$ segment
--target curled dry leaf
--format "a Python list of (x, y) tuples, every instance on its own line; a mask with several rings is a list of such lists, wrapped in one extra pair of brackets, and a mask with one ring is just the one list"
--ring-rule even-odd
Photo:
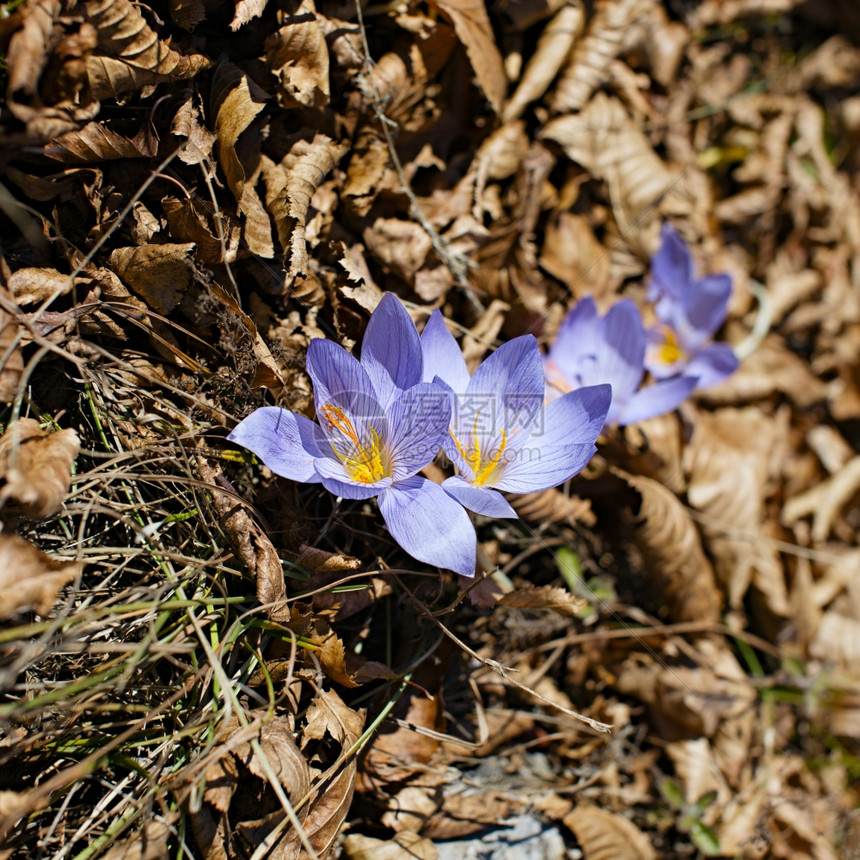
[(10, 424), (0, 439), (0, 479), (3, 483), (0, 493), (3, 515), (14, 514), (34, 518), (48, 517), (59, 510), (68, 491), (72, 467), (81, 446), (76, 430), (69, 428), (54, 432), (43, 431), (36, 419), (22, 418)]
[[(306, 752), (310, 744), (331, 737), (340, 748), (341, 753), (315, 784), (316, 788), (323, 787), (312, 800), (304, 828), (312, 845), (321, 857), (326, 856), (341, 829), (353, 797), (356, 773), (356, 760), (354, 755), (344, 761), (344, 754), (351, 751), (364, 729), (365, 710), (355, 711), (348, 707), (334, 691), (320, 691), (307, 711), (306, 724), (302, 733), (301, 749)], [(331, 773), (331, 781), (325, 782)]]
[(563, 817), (562, 821), (575, 835), (586, 860), (656, 860), (657, 855), (647, 836), (625, 817), (587, 802), (579, 802), (573, 811)]
[(178, 152), (178, 158), (186, 164), (197, 164), (211, 156), (216, 137), (205, 125), (202, 114), (202, 108), (196, 102), (195, 97), (189, 96), (182, 102), (174, 115), (170, 128), (172, 134), (178, 137), (187, 139), (185, 143)]
[(145, 128), (133, 138), (128, 138), (114, 131), (102, 123), (92, 121), (79, 130), (70, 131), (44, 146), (42, 151), (44, 155), (55, 160), (70, 164), (82, 164), (122, 159), (149, 158), (157, 153), (158, 139), (147, 133)]
[(500, 113), (507, 88), (507, 80), (501, 55), (496, 44), (492, 26), (483, 0), (431, 0), (431, 4), (440, 10), (453, 23), (456, 36), (464, 45), (478, 84), (496, 113)]
[(141, 12), (131, 0), (89, 0), (82, 5), (86, 19), (98, 32), (98, 51), (86, 57), (86, 72), (93, 98), (97, 101), (104, 98), (115, 97), (163, 82), (192, 77), (209, 66), (209, 60), (198, 54), (182, 55), (171, 48), (168, 42), (160, 39), (147, 23)]
[(269, 97), (240, 67), (223, 60), (215, 70), (212, 83), (212, 111), (215, 115), (215, 131), (218, 144), (218, 156), (227, 184), (234, 196), (240, 211), (245, 217), (245, 238), (252, 252), (266, 258), (274, 257), (269, 219), (255, 189), (253, 180), (257, 175), (260, 165), (259, 138), (247, 131), (262, 110)]
[(622, 49), (626, 32), (633, 22), (642, 4), (641, 0), (606, 0), (597, 4), (595, 14), (589, 23), (587, 33), (575, 46), (553, 93), (551, 104), (552, 110), (559, 114), (570, 114), (581, 110), (590, 98), (611, 76), (611, 65)]
[(16, 535), (1, 533), (0, 538), (0, 619), (8, 619), (21, 612), (32, 611), (44, 616), (49, 613), (61, 588), (78, 577), (84, 568), (82, 563), (53, 558), (43, 553), (32, 544)]
[(73, 280), (69, 277), (52, 268), (27, 267), (14, 271), (9, 279), (8, 286), (16, 303), (20, 305), (37, 304), (70, 292), (74, 284)]
[[(582, 165), (596, 178), (606, 181), (618, 229), (644, 247), (643, 230), (660, 213), (654, 204), (678, 184), (678, 172), (669, 169), (655, 152), (641, 128), (641, 123), (634, 122), (620, 100), (598, 92), (579, 113), (559, 117), (546, 123), (540, 133), (541, 138), (558, 142), (570, 159)], [(628, 233), (635, 225), (638, 230)]]
[(346, 143), (336, 143), (324, 134), (316, 134), (312, 140), (298, 140), (278, 165), (263, 159), (263, 176), (266, 186), (266, 206), (274, 221), (282, 247), (286, 256), (288, 270), (284, 289), (291, 288), (297, 279), (304, 279), (308, 273), (308, 257), (306, 232), (308, 213), (312, 198), (349, 147)]
[(105, 853), (101, 855), (102, 860), (160, 860), (169, 855), (168, 846), (169, 839), (175, 831), (174, 822), (178, 817), (178, 813), (168, 813), (168, 815), (148, 822), (143, 829), (118, 842)]
[[(241, 228), (237, 221), (223, 210), (219, 213), (215, 224), (210, 223), (210, 208), (193, 196), (183, 200), (172, 197), (164, 197), (161, 202), (171, 235), (184, 243), (193, 243), (197, 248), (196, 258), (203, 263), (235, 262), (241, 234)], [(219, 237), (217, 230), (219, 224), (224, 235)]]
[(577, 2), (562, 7), (542, 32), (535, 51), (531, 57), (521, 77), (515, 92), (504, 107), (503, 118), (505, 122), (518, 118), (529, 103), (542, 97), (546, 92), (549, 85), (564, 64), (574, 43), (582, 31), (585, 21), (585, 11), (582, 4)]
[(635, 539), (645, 562), (647, 575), (667, 601), (673, 620), (719, 621), (722, 602), (722, 596), (716, 585), (713, 569), (703, 551), (699, 534), (685, 507), (672, 492), (658, 482), (643, 476), (635, 476), (614, 470), (624, 481), (639, 494), (641, 501)]
[(432, 841), (408, 830), (404, 830), (395, 834), (390, 840), (377, 839), (356, 833), (347, 835), (343, 841), (343, 851), (350, 860), (437, 860), (438, 852)]
[(541, 492), (507, 496), (509, 502), (522, 519), (537, 523), (580, 523), (587, 526), (595, 525), (596, 519), (591, 507), (590, 500), (570, 495), (558, 489), (549, 489)]
[(784, 616), (790, 613), (781, 560), (761, 527), (766, 517), (765, 500), (767, 484), (785, 446), (787, 413), (781, 413), (783, 420), (766, 416), (755, 406), (743, 410), (725, 409), (710, 413), (698, 412), (692, 439), (684, 454), (689, 477), (688, 494), (689, 504), (704, 515), (702, 525), (719, 582), (728, 595), (730, 607), (740, 607), (750, 584), (755, 584), (774, 613)]
[(195, 248), (193, 243), (172, 244), (172, 243), (119, 248), (110, 253), (109, 263), (115, 273), (152, 309), (158, 313), (166, 316), (177, 307), (192, 283)]
[(236, 31), (244, 25), (252, 20), (261, 16), (267, 6), (268, 0), (237, 0), (235, 7), (235, 13), (230, 25), (231, 30)]
[(523, 609), (548, 609), (563, 615), (569, 615), (574, 616), (587, 605), (585, 600), (560, 587), (546, 586), (537, 587), (533, 586), (524, 586), (504, 595), (499, 601), (498, 605)]
[(284, 108), (301, 107), (323, 109), (330, 101), (329, 56), (324, 27), (319, 17), (313, 0), (289, 0), (279, 6), (278, 13), (281, 27), (266, 40), (266, 53), (269, 68), (279, 82), (277, 96), (279, 104)]
[(232, 543), (240, 559), (247, 567), (256, 581), (258, 600), (264, 605), (267, 615), (274, 620), (287, 622), (291, 616), (286, 603), (286, 589), (281, 561), (270, 540), (243, 507), (243, 503), (224, 476), (219, 465), (203, 457), (197, 457), (197, 464), (201, 478), (209, 485), (213, 504), (227, 536)]

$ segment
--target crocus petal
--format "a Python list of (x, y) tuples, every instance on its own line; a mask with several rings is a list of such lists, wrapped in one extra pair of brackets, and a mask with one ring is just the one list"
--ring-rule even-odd
[(470, 577), (474, 576), (476, 564), (476, 539), (474, 528), (466, 511), (438, 485), (418, 476), (414, 476), (393, 485), (379, 496), (378, 502), (381, 513), (392, 536), (405, 551), (418, 560)]
[(708, 346), (697, 353), (690, 361), (685, 370), (685, 374), (699, 376), (697, 387), (703, 389), (713, 386), (721, 382), (737, 370), (739, 362), (731, 347), (724, 343), (716, 343)]
[(550, 366), (558, 369), (572, 387), (578, 387), (582, 382), (576, 378), (581, 371), (583, 357), (596, 355), (601, 339), (602, 326), (596, 305), (591, 297), (587, 296), (580, 300), (564, 318), (553, 344), (549, 351)]
[(494, 487), (499, 490), (518, 493), (537, 492), (561, 484), (583, 469), (596, 451), (594, 443), (604, 424), (611, 401), (611, 390), (608, 384), (581, 388), (562, 396), (545, 406), (545, 428), (541, 435), (534, 434), (518, 452), (516, 457), (507, 462), (499, 479), (494, 481)]
[(671, 225), (667, 223), (663, 225), (661, 246), (651, 261), (651, 280), (648, 291), (648, 300), (653, 302), (664, 295), (680, 300), (686, 287), (691, 284), (693, 277), (693, 260), (683, 240)]
[(341, 498), (357, 500), (371, 498), (391, 486), (393, 480), (389, 477), (385, 477), (378, 481), (370, 483), (356, 481), (349, 475), (341, 462), (333, 457), (320, 458), (315, 463), (317, 472), (324, 487), (333, 494)]
[(615, 423), (622, 425), (632, 424), (673, 411), (688, 397), (696, 387), (698, 381), (696, 377), (684, 375), (663, 380), (639, 390), (631, 398), (615, 418)]
[(464, 396), (460, 398), (461, 408), (452, 419), (456, 432), (471, 428), (477, 419), (476, 410), (493, 410), (493, 415), (482, 414), (477, 427), (487, 431), (487, 443), (497, 434), (491, 431), (523, 429), (533, 424), (543, 403), (545, 387), (542, 357), (534, 335), (523, 335), (505, 343), (481, 363), (473, 375)]
[(706, 277), (697, 282), (689, 291), (684, 301), (687, 322), (700, 336), (702, 340), (710, 338), (725, 321), (727, 314), (727, 308), (732, 289), (732, 280), (728, 274), (714, 274)]
[(495, 518), (518, 518), (518, 514), (504, 498), (501, 494), (494, 490), (484, 487), (477, 487), (467, 482), (458, 476), (452, 476), (444, 481), (441, 486), (449, 495), (466, 508), (476, 513)]
[(418, 332), (410, 316), (394, 293), (386, 293), (372, 314), (366, 329), (361, 350), (361, 364), (366, 369), (381, 404), (385, 409), (400, 390), (405, 390), (422, 380), (423, 359)]
[(314, 466), (315, 460), (323, 455), (327, 443), (319, 427), (307, 418), (278, 407), (262, 407), (252, 413), (239, 423), (228, 436), (228, 440), (247, 448), (260, 458), (267, 467), (280, 476), (300, 482), (311, 483), (320, 481)]
[(419, 383), (400, 395), (388, 410), (389, 435), (387, 441), (387, 447), (390, 460), (392, 477), (398, 481), (413, 475), (435, 458), (447, 438), (452, 406), (450, 392), (434, 383)]
[(359, 436), (363, 436), (366, 427), (372, 426), (381, 437), (384, 432), (385, 421), (384, 415), (367, 372), (357, 359), (336, 343), (320, 338), (311, 340), (308, 349), (306, 366), (313, 384), (316, 409), (324, 431), (331, 432), (325, 417), (328, 407), (337, 408), (354, 423)]
[(613, 397), (624, 402), (638, 386), (642, 379), (646, 340), (644, 325), (638, 307), (631, 300), (623, 300), (612, 306), (604, 319), (604, 333), (598, 350), (595, 371), (589, 378), (583, 380), (585, 384), (607, 383), (612, 386)]
[(425, 382), (432, 382), (437, 375), (458, 394), (464, 394), (468, 386), (470, 378), (466, 363), (459, 346), (445, 324), (444, 319), (439, 310), (434, 310), (425, 326), (420, 338), (423, 355), (423, 378)]

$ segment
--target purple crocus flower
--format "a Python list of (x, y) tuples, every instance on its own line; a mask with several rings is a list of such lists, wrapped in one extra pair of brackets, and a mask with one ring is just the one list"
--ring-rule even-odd
[(606, 420), (606, 426), (632, 424), (674, 410), (696, 387), (696, 378), (691, 376), (677, 376), (640, 389), (644, 373), (646, 337), (643, 321), (636, 305), (631, 300), (623, 300), (615, 304), (604, 317), (600, 316), (592, 297), (585, 297), (578, 302), (565, 318), (545, 361), (546, 382), (557, 391), (566, 392), (601, 383), (610, 383), (612, 391), (612, 400)]
[(306, 367), (312, 380), (319, 425), (303, 416), (278, 407), (264, 407), (248, 415), (227, 437), (253, 452), (277, 475), (305, 483), (319, 482), (338, 497), (360, 500), (375, 497), (388, 529), (397, 542), (415, 559), (473, 577), (476, 563), (476, 537), (470, 518), (460, 505), (439, 486), (416, 474), (437, 455), (448, 433), (451, 410), (449, 394), (432, 383), (422, 382), (423, 360), (417, 328), (394, 294), (386, 294), (372, 315), (364, 337), (360, 363), (341, 346), (321, 338), (310, 341)]
[(437, 310), (433, 312), (422, 334), (425, 382), (431, 378), (449, 389), (453, 405), (450, 428), (443, 447), (459, 473), (445, 480), (441, 487), (464, 506), (477, 513), (497, 517), (517, 517), (516, 513), (499, 491), (528, 494), (557, 486), (582, 470), (596, 451), (595, 441), (603, 425), (610, 402), (609, 385), (583, 388), (545, 405), (545, 385), (541, 355), (536, 339), (531, 335), (520, 336), (500, 346), (470, 377), (460, 349)]
[(738, 360), (728, 343), (712, 343), (714, 335), (726, 319), (732, 284), (729, 274), (708, 275), (699, 280), (695, 280), (693, 259), (684, 241), (671, 225), (663, 224), (661, 247), (652, 259), (652, 275), (647, 298), (654, 303), (659, 324), (649, 330), (645, 365), (655, 378), (665, 378), (681, 373), (699, 378), (697, 387), (705, 388), (715, 385), (733, 373), (738, 368)]

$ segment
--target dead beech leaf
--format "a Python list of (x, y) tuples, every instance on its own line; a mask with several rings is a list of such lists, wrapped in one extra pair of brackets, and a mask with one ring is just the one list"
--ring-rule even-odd
[(329, 64), (329, 55), (324, 28), (318, 14), (313, 0), (289, 0), (278, 7), (279, 29), (266, 39), (266, 53), (269, 68), (279, 82), (277, 96), (279, 105), (284, 108), (303, 107), (322, 109), (330, 101)]
[(580, 2), (562, 6), (543, 30), (534, 53), (529, 60), (514, 93), (504, 107), (503, 121), (507, 122), (520, 116), (529, 103), (542, 97), (546, 92), (548, 87), (565, 62), (574, 43), (582, 31), (585, 21), (585, 12)]
[(277, 552), (267, 536), (248, 514), (238, 496), (224, 477), (219, 465), (202, 457), (197, 457), (197, 463), (201, 478), (209, 485), (213, 504), (227, 536), (233, 544), (239, 557), (249, 570), (256, 581), (258, 601), (265, 606), (268, 617), (274, 620), (288, 621), (291, 615), (286, 604), (286, 588), (282, 565)]
[(713, 569), (703, 551), (698, 531), (684, 506), (672, 492), (656, 481), (643, 476), (635, 476), (616, 470), (617, 474), (641, 496), (641, 503), (634, 537), (645, 561), (647, 575), (665, 597), (673, 620), (719, 621), (723, 597), (716, 586)]
[(573, 810), (562, 818), (563, 822), (575, 835), (582, 851), (585, 860), (656, 860), (657, 855), (645, 833), (641, 831), (630, 821), (621, 815), (586, 802), (579, 802)]
[(201, 106), (196, 102), (195, 97), (189, 96), (179, 107), (174, 115), (170, 129), (172, 134), (178, 137), (186, 139), (186, 143), (178, 150), (178, 158), (186, 164), (197, 164), (210, 156), (217, 136), (207, 128), (203, 119)]
[(174, 50), (151, 29), (143, 15), (131, 0), (88, 0), (82, 5), (86, 20), (96, 29), (98, 36), (97, 52), (86, 56), (86, 72), (93, 98), (97, 101), (135, 91), (147, 86), (194, 76), (210, 66), (209, 60), (199, 54), (183, 55)]
[(36, 419), (22, 418), (10, 424), (0, 439), (0, 479), (3, 483), (0, 493), (0, 503), (6, 510), (32, 518), (40, 518), (50, 516), (59, 510), (68, 491), (72, 467), (81, 446), (76, 430), (69, 428), (54, 432), (43, 431)]
[(98, 122), (90, 122), (81, 129), (65, 133), (44, 146), (42, 151), (44, 155), (55, 160), (71, 164), (82, 164), (121, 159), (150, 158), (157, 152), (158, 139), (147, 133), (145, 128), (133, 138), (128, 138), (114, 131), (110, 127)]
[[(322, 857), (326, 856), (343, 825), (353, 797), (356, 773), (356, 760), (354, 756), (341, 766), (338, 759), (326, 773), (332, 772), (336, 774), (312, 802), (304, 827), (305, 832), (314, 848)], [(323, 741), (328, 735), (334, 740), (344, 753), (352, 749), (364, 729), (365, 711), (355, 711), (348, 707), (334, 691), (320, 691), (308, 709), (306, 717), (306, 724), (302, 732), (301, 749), (305, 752), (312, 741)]]
[(801, 494), (787, 500), (782, 515), (783, 522), (790, 526), (802, 518), (812, 514), (813, 518), (811, 535), (814, 541), (821, 542), (827, 538), (843, 509), (860, 491), (860, 457), (854, 457), (831, 477)]
[(9, 43), (6, 58), (6, 67), (8, 71), (8, 79), (7, 90), (10, 110), (17, 116), (15, 106), (22, 96), (29, 100), (36, 95), (41, 77), (50, 57), (49, 44), (55, 20), (59, 17), (62, 6), (59, 0), (32, 0), (24, 5), (21, 29), (14, 33)]
[(343, 841), (343, 851), (350, 860), (437, 860), (438, 852), (432, 841), (408, 830), (397, 832), (390, 840), (377, 839), (356, 833), (346, 835)]
[(507, 87), (507, 80), (501, 55), (498, 49), (490, 20), (483, 0), (431, 0), (431, 5), (437, 8), (451, 20), (457, 37), (464, 46), (479, 86), (495, 112), (500, 114)]
[(504, 595), (499, 601), (498, 605), (523, 609), (548, 609), (563, 615), (575, 616), (586, 604), (585, 600), (560, 587), (546, 586), (524, 586)]
[[(558, 142), (569, 158), (586, 168), (594, 177), (607, 183), (609, 195), (618, 228), (630, 240), (644, 248), (643, 232), (646, 224), (658, 216), (660, 211), (653, 205), (666, 194), (671, 197), (679, 192), (670, 190), (677, 186), (679, 177), (676, 171), (670, 170), (654, 150), (641, 128), (641, 124), (634, 121), (620, 100), (599, 91), (579, 113), (565, 115), (551, 120), (544, 125), (539, 136), (543, 139)], [(638, 228), (632, 233), (628, 232), (634, 227)]]
[(596, 519), (591, 507), (590, 500), (570, 495), (558, 489), (550, 489), (540, 492), (506, 496), (509, 502), (521, 518), (530, 522), (543, 523), (547, 522), (556, 523), (565, 522), (570, 524), (578, 522), (588, 526), (595, 524)]
[(286, 256), (288, 270), (285, 285), (285, 289), (293, 286), (297, 279), (304, 279), (308, 274), (308, 257), (306, 232), (308, 212), (313, 196), (349, 147), (343, 143), (336, 143), (324, 134), (316, 134), (311, 141), (298, 140), (278, 165), (264, 157), (262, 161), (262, 173), (266, 188), (266, 207), (274, 222), (280, 242)]
[(0, 403), (11, 403), (15, 398), (18, 388), (18, 383), (24, 370), (24, 359), (21, 353), (20, 338), (22, 331), (17, 319), (4, 305), (11, 306), (14, 310), (14, 304), (7, 288), (0, 283), (0, 342), (0, 353), (3, 357), (0, 367)]
[(16, 303), (20, 305), (37, 304), (70, 292), (74, 284), (73, 280), (69, 277), (52, 268), (27, 267), (14, 271), (9, 279), (8, 286)]
[(261, 16), (267, 5), (268, 0), (237, 0), (235, 10), (234, 17), (230, 25), (231, 30), (236, 31), (244, 25), (252, 20)]
[(598, 3), (585, 35), (573, 48), (565, 68), (553, 92), (551, 103), (552, 110), (558, 114), (572, 114), (582, 109), (589, 99), (611, 76), (611, 65), (622, 49), (626, 32), (633, 22), (642, 5), (641, 0), (612, 0), (608, 2)]
[(373, 256), (389, 271), (393, 272), (408, 283), (413, 283), (416, 273), (423, 267), (428, 254), (432, 247), (432, 240), (425, 230), (416, 222), (392, 218), (378, 218), (362, 232), (365, 244)]
[(755, 584), (774, 613), (783, 616), (791, 614), (781, 560), (762, 529), (766, 518), (765, 500), (768, 479), (781, 461), (780, 452), (784, 449), (785, 421), (767, 417), (756, 406), (743, 409), (722, 409), (712, 413), (699, 412), (696, 416), (693, 436), (683, 455), (690, 480), (687, 491), (690, 505), (704, 515), (702, 526), (718, 580), (728, 596), (730, 607), (740, 607), (750, 584)]
[(153, 311), (166, 316), (177, 307), (192, 283), (194, 256), (196, 246), (192, 243), (172, 244), (164, 244), (119, 248), (110, 253), (109, 262), (112, 269)]
[(193, 243), (197, 249), (196, 258), (203, 263), (233, 263), (236, 259), (241, 233), (240, 226), (236, 220), (223, 210), (216, 216), (223, 232), (223, 236), (219, 237), (216, 225), (210, 224), (210, 209), (194, 196), (182, 201), (174, 197), (164, 197), (161, 203), (172, 236), (184, 243)]
[(82, 563), (53, 558), (43, 553), (32, 544), (17, 535), (0, 533), (0, 619), (8, 619), (21, 612), (31, 610), (43, 616), (49, 613), (55, 602), (59, 591), (63, 586), (77, 578), (84, 568)]
[(218, 157), (228, 186), (236, 199), (239, 209), (246, 219), (244, 237), (253, 253), (268, 259), (274, 256), (270, 220), (254, 187), (260, 168), (260, 139), (248, 129), (262, 110), (269, 97), (241, 68), (227, 61), (221, 61), (215, 71), (212, 83), (212, 110), (215, 114), (215, 129), (218, 146)]
[[(310, 789), (310, 775), (308, 765), (293, 738), (290, 720), (285, 717), (276, 717), (262, 725), (259, 740), (263, 756), (285, 790), (292, 803), (296, 803), (306, 795)], [(264, 780), (268, 778), (265, 766), (248, 742), (235, 751), (235, 755), (245, 763), (251, 773)]]

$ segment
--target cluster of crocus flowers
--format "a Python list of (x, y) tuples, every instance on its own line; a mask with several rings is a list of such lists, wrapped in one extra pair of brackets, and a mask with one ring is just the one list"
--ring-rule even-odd
[[(393, 294), (386, 294), (372, 315), (363, 340), (360, 361), (334, 342), (315, 338), (308, 347), (307, 368), (313, 384), (318, 423), (280, 407), (263, 407), (248, 415), (227, 437), (256, 454), (275, 474), (300, 482), (318, 482), (338, 497), (357, 500), (375, 498), (391, 536), (415, 559), (473, 577), (476, 565), (476, 534), (467, 509), (491, 516), (517, 516), (500, 491), (523, 493), (555, 487), (581, 470), (590, 459), (610, 405), (610, 386), (585, 387), (559, 398), (544, 409), (545, 389), (542, 361), (536, 340), (529, 334), (501, 346), (470, 377), (461, 353), (437, 311), (420, 337), (405, 308)], [(448, 454), (459, 472), (439, 486), (418, 474), (441, 450)]]
[[(661, 247), (652, 260), (652, 275), (647, 298), (653, 302), (657, 324), (647, 330), (637, 306), (631, 300), (620, 300), (602, 318), (590, 296), (579, 301), (565, 318), (544, 362), (550, 392), (569, 392), (585, 386), (608, 382), (612, 388), (612, 401), (606, 421), (607, 426), (632, 424), (672, 411), (696, 389), (710, 387), (725, 379), (738, 368), (738, 361), (729, 344), (712, 342), (715, 333), (725, 321), (732, 282), (727, 274), (710, 275), (696, 281), (692, 256), (680, 236), (670, 225), (663, 226)], [(642, 387), (647, 370), (656, 381)]]

